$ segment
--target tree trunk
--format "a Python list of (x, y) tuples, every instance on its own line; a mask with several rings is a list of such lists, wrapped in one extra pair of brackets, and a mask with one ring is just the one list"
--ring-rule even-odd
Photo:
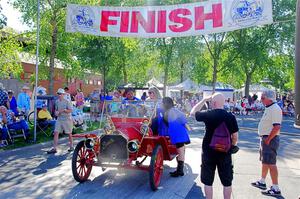
[(166, 97), (166, 91), (168, 80), (168, 74), (169, 64), (170, 60), (169, 62), (169, 57), (168, 57), (165, 63), (164, 72), (164, 86), (163, 93), (163, 97)]
[(123, 71), (124, 84), (127, 84), (128, 82), (128, 76), (126, 68), (126, 62), (127, 61), (123, 60), (122, 73)]
[(54, 71), (55, 65), (55, 61), (57, 46), (57, 36), (58, 30), (57, 25), (56, 18), (55, 16), (52, 20), (52, 23), (51, 23), (53, 31), (52, 32), (51, 51), (50, 58), (49, 81), (49, 93), (53, 95), (54, 93), (54, 79), (55, 69)]
[(218, 63), (217, 59), (214, 58), (213, 71), (213, 80), (212, 84), (213, 88), (213, 92), (212, 93), (214, 94), (216, 89), (217, 75), (218, 70), (217, 72)]
[(300, 50), (300, 10), (300, 0), (298, 0), (297, 3), (297, 11), (296, 30), (296, 48), (295, 57), (296, 61), (295, 72), (295, 127), (300, 128), (300, 56), (299, 58)]
[(127, 72), (125, 66), (123, 68), (124, 84), (128, 84), (128, 77)]
[(103, 66), (103, 91), (106, 92), (106, 66)]
[(251, 79), (251, 74), (246, 74), (245, 90), (245, 95), (248, 99), (250, 89)]
[[(184, 73), (183, 69), (184, 71), (184, 64), (182, 60), (181, 63), (180, 68), (181, 66), (180, 71), (180, 81), (181, 83), (185, 80), (183, 80)], [(181, 99), (183, 99), (183, 90), (181, 90), (180, 93)]]

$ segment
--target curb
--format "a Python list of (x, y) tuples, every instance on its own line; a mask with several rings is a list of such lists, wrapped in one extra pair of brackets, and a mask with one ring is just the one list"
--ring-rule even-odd
[[(49, 145), (53, 143), (53, 140), (49, 141), (41, 143), (33, 143), (32, 145), (21, 147), (14, 149), (3, 150), (1, 151), (0, 149), (0, 154), (8, 153), (13, 152), (17, 152), (21, 150), (27, 150), (37, 148), (41, 146), (44, 147)], [(68, 137), (64, 137), (59, 139), (60, 142), (64, 142), (68, 140)], [(91, 131), (83, 133), (81, 134), (85, 134), (96, 133), (97, 130), (92, 130), (94, 131)]]

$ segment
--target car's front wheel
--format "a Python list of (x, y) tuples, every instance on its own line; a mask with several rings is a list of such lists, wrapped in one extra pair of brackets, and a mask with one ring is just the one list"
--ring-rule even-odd
[(74, 179), (79, 182), (84, 182), (89, 178), (93, 165), (93, 153), (84, 146), (84, 141), (80, 141), (77, 145), (74, 151), (72, 159), (72, 171)]

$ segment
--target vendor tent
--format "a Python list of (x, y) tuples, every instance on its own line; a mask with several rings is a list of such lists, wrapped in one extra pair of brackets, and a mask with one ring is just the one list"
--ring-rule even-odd
[[(251, 84), (249, 88), (249, 92), (250, 96), (253, 96), (255, 93), (258, 97), (259, 100), (261, 97), (262, 92), (265, 91), (271, 90), (275, 91), (277, 90), (273, 87), (272, 86), (268, 87), (265, 86), (260, 84)], [(236, 91), (239, 95), (241, 97), (245, 96), (245, 87), (242, 88)]]
[[(225, 99), (229, 99), (228, 98), (232, 100), (233, 99), (234, 87), (228, 84), (223, 83), (219, 82), (217, 82), (216, 85), (215, 92), (218, 92), (222, 93), (225, 97)], [(200, 94), (201, 92), (203, 93), (203, 97), (206, 97), (212, 95), (213, 91), (213, 90), (212, 86), (200, 85), (199, 88), (200, 88), (199, 90)]]
[(183, 82), (177, 85), (173, 86), (172, 86), (168, 89), (171, 91), (182, 91), (197, 92), (199, 89), (198, 85), (191, 80), (189, 79), (188, 79)]
[(147, 82), (145, 87), (149, 87), (148, 88), (152, 86), (154, 86), (158, 88), (163, 88), (163, 84), (157, 80), (157, 79), (153, 77), (152, 79)]

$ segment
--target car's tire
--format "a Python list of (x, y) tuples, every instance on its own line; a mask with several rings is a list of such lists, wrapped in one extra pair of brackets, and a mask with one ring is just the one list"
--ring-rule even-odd
[(163, 154), (163, 150), (160, 144), (159, 144), (157, 145), (156, 145), (152, 153), (149, 169), (149, 176), (150, 186), (153, 191), (155, 191), (158, 189), (161, 179), (161, 177), (163, 173), (163, 161), (164, 159)]
[(93, 166), (93, 153), (86, 149), (84, 145), (84, 141), (80, 141), (77, 145), (73, 153), (72, 162), (72, 170), (73, 176), (75, 180), (81, 183), (86, 181), (89, 177)]

